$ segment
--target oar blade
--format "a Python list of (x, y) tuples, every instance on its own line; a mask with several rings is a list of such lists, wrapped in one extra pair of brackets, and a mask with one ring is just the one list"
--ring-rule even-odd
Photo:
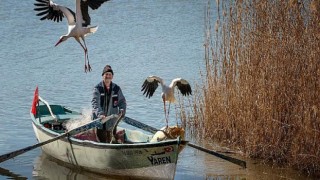
[(189, 146), (201, 151), (202, 151), (215, 156), (228, 161), (238, 165), (244, 168), (246, 168), (246, 162), (232, 157), (221, 154), (211, 150), (207, 149), (203, 147), (189, 142), (188, 144)]

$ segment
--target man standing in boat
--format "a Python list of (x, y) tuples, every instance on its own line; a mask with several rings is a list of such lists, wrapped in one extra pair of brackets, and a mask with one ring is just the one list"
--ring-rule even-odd
[[(116, 84), (112, 82), (113, 77), (114, 73), (110, 65), (106, 65), (102, 72), (102, 81), (95, 86), (93, 90), (93, 97), (91, 103), (92, 103), (93, 119), (100, 118), (104, 118), (107, 116), (114, 114), (119, 114), (122, 110), (123, 116), (126, 111), (126, 100), (124, 96), (120, 87)], [(110, 136), (112, 129), (116, 119), (111, 119), (104, 123), (102, 129), (97, 128), (97, 136), (100, 142), (110, 142), (111, 137)]]

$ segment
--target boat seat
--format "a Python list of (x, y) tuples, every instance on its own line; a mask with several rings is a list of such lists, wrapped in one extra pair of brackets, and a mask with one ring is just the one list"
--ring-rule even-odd
[[(57, 105), (50, 105), (50, 107), (52, 111), (53, 114), (66, 114), (65, 109), (63, 106)], [(40, 116), (41, 115), (46, 115), (50, 114), (50, 112), (47, 106), (38, 106), (37, 108), (37, 112), (41, 112)]]
[[(57, 118), (58, 122), (67, 120), (68, 119), (75, 119), (83, 117), (81, 115), (73, 114), (66, 114), (64, 115), (55, 115)], [(51, 116), (45, 115), (47, 116), (43, 116), (41, 117), (40, 115), (40, 122), (42, 123), (50, 121), (52, 121), (55, 119), (50, 115)]]

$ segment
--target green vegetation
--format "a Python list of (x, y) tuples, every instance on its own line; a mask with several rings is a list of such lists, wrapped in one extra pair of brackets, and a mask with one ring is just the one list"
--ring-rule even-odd
[(181, 114), (185, 123), (190, 126), (191, 132), (200, 137), (219, 142), (224, 145), (241, 151), (248, 157), (257, 158), (280, 165), (288, 165), (313, 176), (320, 176), (320, 0), (291, 0), (285, 1), (267, 0), (257, 0), (245, 1), (239, 0), (227, 2), (217, 0), (218, 18), (216, 22), (211, 22), (214, 20), (209, 7), (206, 16), (205, 57), (206, 71), (202, 72), (203, 80), (202, 86), (197, 87), (194, 93), (194, 99), (188, 114), (186, 110)]

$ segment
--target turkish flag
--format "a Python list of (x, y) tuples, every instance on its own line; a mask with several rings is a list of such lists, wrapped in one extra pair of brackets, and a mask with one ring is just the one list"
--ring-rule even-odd
[(31, 113), (34, 115), (36, 115), (36, 107), (39, 100), (38, 86), (37, 86), (34, 93), (34, 96), (31, 109)]

